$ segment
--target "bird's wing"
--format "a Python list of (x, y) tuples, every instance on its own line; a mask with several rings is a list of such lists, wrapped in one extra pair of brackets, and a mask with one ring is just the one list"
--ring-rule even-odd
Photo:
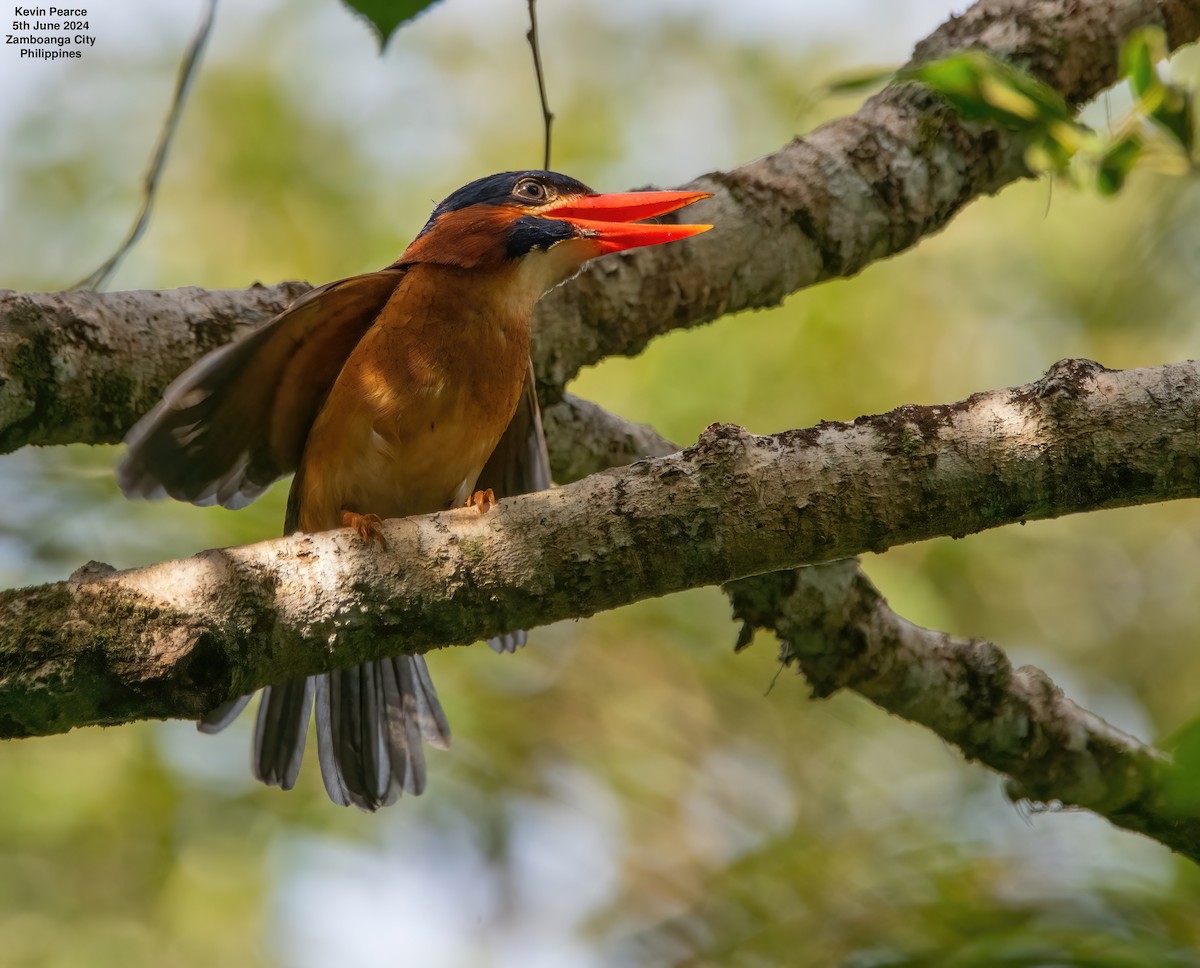
[(125, 436), (128, 449), (117, 468), (118, 482), (128, 497), (168, 496), (201, 505), (217, 503), (235, 509), (251, 502), (274, 481), (297, 467), (307, 435), (324, 399), (348, 357), (394, 291), (406, 269), (391, 267), (324, 285), (301, 296), (289, 308), (262, 327), (202, 358), (169, 385), (161, 401)]
[[(482, 490), (491, 488), (497, 498), (545, 490), (551, 486), (551, 473), (548, 453), (542, 426), (532, 363), (530, 363), (515, 414), (480, 475), (475, 488)], [(525, 630), (517, 630), (488, 640), (490, 647), (497, 652), (510, 653), (525, 645), (527, 636)]]
[(544, 490), (551, 486), (551, 472), (536, 392), (535, 379), (531, 360), (514, 416), (479, 476), (476, 488), (480, 490), (491, 488), (497, 498), (507, 497)]

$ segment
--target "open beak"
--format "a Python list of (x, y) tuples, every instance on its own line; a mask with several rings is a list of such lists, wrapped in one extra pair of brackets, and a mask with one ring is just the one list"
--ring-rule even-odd
[(702, 199), (711, 197), (711, 193), (674, 191), (649, 191), (641, 192), (587, 195), (571, 198), (544, 211), (542, 217), (565, 221), (576, 227), (582, 237), (595, 241), (603, 254), (683, 239), (708, 231), (712, 225), (642, 224), (640, 220), (666, 214)]

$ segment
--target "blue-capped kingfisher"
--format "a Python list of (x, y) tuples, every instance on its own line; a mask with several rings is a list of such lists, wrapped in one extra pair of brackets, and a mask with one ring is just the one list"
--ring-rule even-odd
[[(396, 263), (311, 290), (266, 325), (202, 358), (167, 387), (162, 400), (130, 430), (117, 478), (125, 494), (242, 507), (280, 477), (295, 470), (287, 505), (284, 533), (351, 527), (365, 540), (382, 539), (380, 519), (428, 513), (473, 503), (483, 511), (498, 497), (549, 488), (550, 474), (530, 362), (531, 318), (537, 299), (599, 255), (686, 238), (711, 226), (642, 223), (708, 196), (700, 192), (597, 193), (563, 174), (537, 170), (499, 173), (473, 182), (446, 197)], [(321, 777), (333, 802), (372, 810), (394, 801), (402, 791), (418, 795), (425, 786), (424, 740), (434, 746), (448, 746), (449, 728), (421, 655), (402, 655), (264, 688), (253, 741), (253, 771), (262, 782), (289, 790), (297, 780), (314, 701)], [(251, 698), (245, 695), (214, 710), (197, 725), (205, 732), (217, 732), (233, 720)], [(512, 651), (525, 640), (520, 631), (491, 641), (497, 651)]]

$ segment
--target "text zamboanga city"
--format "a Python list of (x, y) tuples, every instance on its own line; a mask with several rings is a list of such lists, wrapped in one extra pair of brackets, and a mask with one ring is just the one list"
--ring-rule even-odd
[(87, 8), (23, 7), (14, 7), (13, 33), (6, 34), (5, 44), (18, 46), (20, 58), (48, 60), (81, 57), (83, 52), (77, 48), (90, 48), (96, 44), (96, 36), (81, 32), (90, 30)]

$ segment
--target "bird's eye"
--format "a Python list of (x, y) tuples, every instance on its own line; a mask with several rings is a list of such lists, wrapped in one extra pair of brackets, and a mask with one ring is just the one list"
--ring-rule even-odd
[(546, 187), (541, 183), (531, 179), (519, 181), (514, 190), (514, 193), (523, 199), (535, 201), (543, 201), (547, 199), (548, 195)]

